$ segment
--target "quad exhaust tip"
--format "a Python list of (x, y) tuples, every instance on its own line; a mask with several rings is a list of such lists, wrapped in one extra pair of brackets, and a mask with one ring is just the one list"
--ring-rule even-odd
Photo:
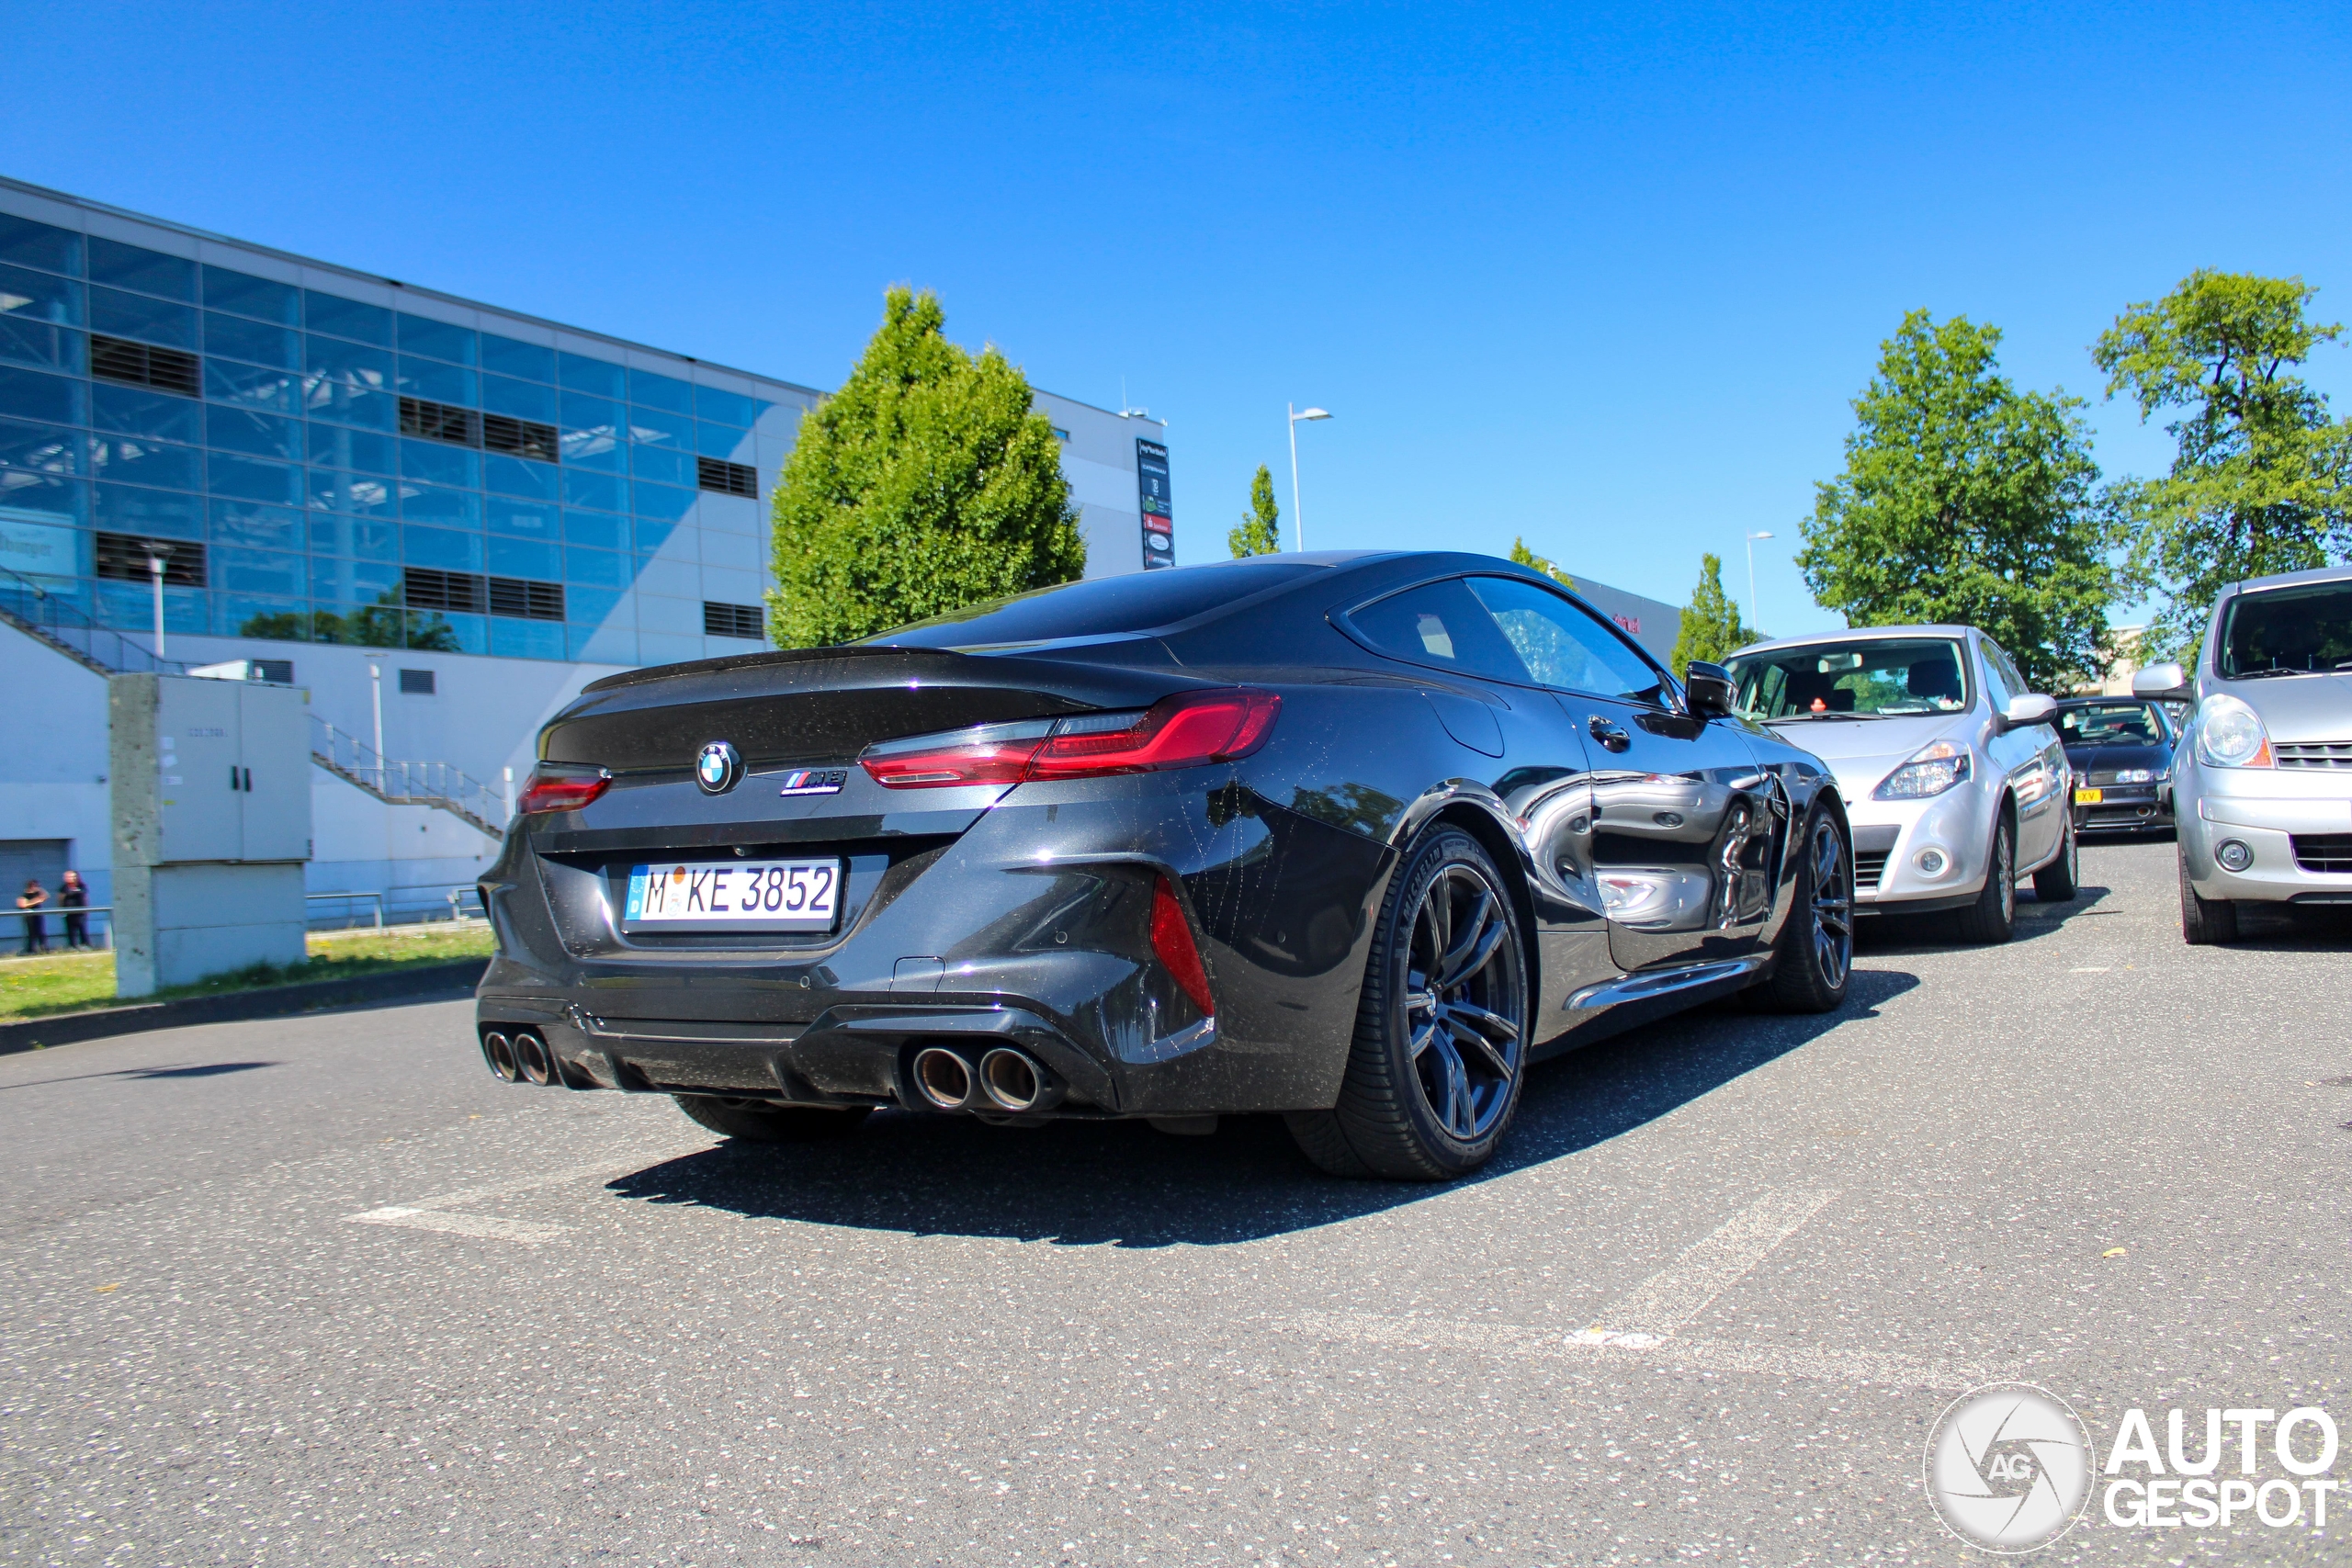
[(1035, 1062), (1024, 1053), (1009, 1047), (996, 1047), (982, 1055), (979, 1066), (981, 1085), (988, 1099), (1001, 1109), (1019, 1113), (1038, 1108), (1046, 1093), (1046, 1078)]
[(485, 1060), (491, 1071), (503, 1081), (513, 1084), (520, 1079), (521, 1071), (512, 1043), (503, 1032), (492, 1031), (482, 1034), (481, 1048)]
[(972, 1070), (960, 1055), (940, 1047), (927, 1047), (916, 1053), (911, 1068), (918, 1090), (936, 1108), (952, 1111), (965, 1109), (970, 1100), (974, 1087)]

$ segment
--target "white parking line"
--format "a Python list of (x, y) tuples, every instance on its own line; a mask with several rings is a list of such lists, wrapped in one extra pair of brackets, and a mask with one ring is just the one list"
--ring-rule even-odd
[(569, 1233), (572, 1227), (541, 1222), (529, 1222), (450, 1212), (461, 1206), (552, 1186), (625, 1174), (701, 1145), (669, 1143), (627, 1158), (612, 1158), (490, 1186), (469, 1189), (346, 1216), (345, 1221), (514, 1242), (535, 1247)]
[(1778, 1190), (1770, 1191), (1683, 1253), (1675, 1263), (1649, 1278), (1605, 1312), (1600, 1321), (1578, 1336), (1581, 1343), (1623, 1343), (1636, 1348), (1671, 1336), (1837, 1196), (1836, 1190)]

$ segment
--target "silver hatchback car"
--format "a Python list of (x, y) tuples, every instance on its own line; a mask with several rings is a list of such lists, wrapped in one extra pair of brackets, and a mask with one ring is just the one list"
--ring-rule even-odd
[(1972, 942), (2004, 942), (2014, 933), (2016, 883), (2030, 873), (2040, 899), (2063, 902), (2075, 896), (2078, 862), (2070, 808), (2071, 775), (2049, 695), (2031, 693), (2008, 655), (1976, 628), (1949, 625), (1863, 628), (1824, 637), (1783, 639), (1743, 649), (1730, 659), (1740, 710), (1824, 760), (1838, 777), (1851, 822), (1858, 914), (1960, 910), (1962, 932)]
[(2196, 702), (2196, 709), (2177, 755), (2173, 783), (2183, 934), (2190, 944), (2228, 942), (2238, 936), (2240, 905), (2352, 905), (2352, 568), (2336, 567), (2240, 581), (2218, 598), (2192, 673), (2176, 662), (2149, 666), (2132, 679), (2135, 696)]

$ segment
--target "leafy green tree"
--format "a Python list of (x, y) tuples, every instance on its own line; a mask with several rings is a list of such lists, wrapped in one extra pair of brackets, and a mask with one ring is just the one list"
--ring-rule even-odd
[(2110, 559), (2114, 531), (2095, 493), (2098, 477), (2078, 398), (2019, 390), (1996, 371), (1999, 330), (1954, 317), (1939, 324), (1921, 309), (1908, 312), (1883, 350), (1876, 375), (1852, 403), (1858, 423), (1847, 438), (1843, 475), (1819, 485), (1796, 559), (1815, 599), (1858, 626), (1913, 623), (1970, 624), (1984, 629), (2010, 652), (2036, 691), (2064, 691), (2106, 667), (2107, 611), (2117, 592), (2119, 576)]
[(2193, 656), (2219, 590), (2242, 578), (2316, 567), (2344, 557), (2352, 538), (2352, 422), (2331, 420), (2326, 400), (2292, 373), (2316, 345), (2338, 338), (2341, 325), (2307, 321), (2304, 308), (2316, 291), (2299, 277), (2277, 278), (2198, 270), (2161, 300), (2132, 304), (2092, 348), (2096, 361), (2109, 375), (2108, 396), (2129, 393), (2144, 421), (2162, 409), (2180, 412), (2167, 428), (2178, 445), (2168, 477), (2113, 487), (2120, 511), (2136, 525), (2131, 565), (2164, 599), (2147, 636), (2143, 658)]
[(1573, 591), (1576, 585), (1572, 577), (1558, 568), (1555, 562), (1532, 551), (1522, 536), (1516, 536), (1509, 558), (1513, 563), (1527, 567), (1551, 577), (1564, 586)]
[(1072, 581), (1083, 574), (1085, 556), (1051, 423), (1035, 411), (1026, 378), (991, 345), (976, 358), (944, 336), (944, 313), (936, 296), (896, 286), (887, 292), (885, 318), (846, 383), (805, 417), (773, 499), (775, 587), (769, 598), (771, 638), (784, 649), (835, 644), (1020, 592)]
[(1671, 669), (1679, 674), (1694, 660), (1719, 662), (1729, 653), (1757, 639), (1756, 634), (1743, 624), (1737, 604), (1726, 593), (1721, 581), (1721, 560), (1716, 555), (1703, 552), (1702, 571), (1694, 590), (1690, 605), (1682, 611), (1678, 637), (1670, 660)]
[(1228, 532), (1228, 546), (1233, 558), (1273, 554), (1280, 550), (1279, 513), (1269, 468), (1261, 464), (1257, 469), (1250, 487), (1250, 507), (1239, 525)]

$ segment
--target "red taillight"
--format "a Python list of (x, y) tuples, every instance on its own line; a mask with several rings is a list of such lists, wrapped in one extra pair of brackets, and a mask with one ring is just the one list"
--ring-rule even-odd
[(1165, 874), (1156, 879), (1150, 926), (1152, 947), (1159, 961), (1204, 1016), (1214, 1017), (1215, 1004), (1204, 969), (1188, 921)]
[(891, 787), (931, 787), (1089, 777), (1149, 772), (1236, 760), (1254, 752), (1270, 734), (1282, 701), (1274, 692), (1238, 687), (1170, 696), (1116, 729), (1092, 728), (1102, 720), (1084, 718), (1004, 725), (870, 747), (860, 763), (876, 782)]
[(1282, 700), (1275, 693), (1241, 688), (1177, 695), (1160, 701), (1130, 728), (1101, 733), (1057, 734), (1036, 752), (1026, 775), (1032, 779), (1072, 778), (1162, 770), (1238, 759), (1255, 751), (1270, 733)]
[(521, 815), (577, 810), (586, 807), (607, 790), (611, 782), (609, 774), (590, 775), (535, 775), (528, 781), (516, 807)]

